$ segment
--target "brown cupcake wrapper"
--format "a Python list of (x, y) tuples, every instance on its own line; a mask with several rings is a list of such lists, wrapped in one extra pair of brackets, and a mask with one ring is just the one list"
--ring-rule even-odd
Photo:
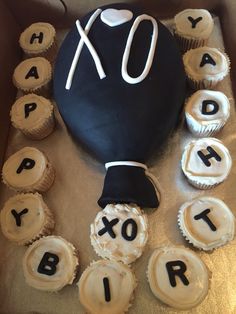
[(34, 191), (44, 192), (48, 190), (51, 186), (54, 181), (55, 177), (55, 170), (51, 163), (48, 161), (45, 171), (43, 175), (43, 176), (39, 182), (35, 184), (35, 185), (33, 188)]
[(17, 128), (20, 130), (29, 138), (37, 140), (39, 140), (43, 139), (52, 133), (54, 129), (55, 125), (55, 117), (53, 111), (52, 111), (51, 115), (47, 118), (45, 120), (39, 127), (31, 129), (29, 129)]
[(208, 41), (208, 37), (207, 39), (201, 39), (189, 38), (185, 38), (178, 34), (179, 33), (174, 32), (174, 35), (177, 41), (178, 42), (182, 52), (184, 53), (189, 50), (192, 49), (202, 47), (206, 45)]

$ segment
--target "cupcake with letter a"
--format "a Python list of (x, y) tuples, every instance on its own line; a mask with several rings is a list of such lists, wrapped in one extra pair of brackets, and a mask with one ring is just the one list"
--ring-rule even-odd
[(28, 192), (33, 192), (37, 191), (42, 192), (47, 191), (53, 183), (55, 175), (55, 171), (53, 167), (47, 158), (44, 153), (33, 147), (25, 147), (18, 151), (9, 157), (5, 162), (3, 166), (2, 173), (2, 178), (4, 183), (9, 187), (17, 191)]
[(192, 251), (183, 247), (164, 247), (155, 250), (149, 260), (147, 274), (149, 284), (152, 292), (159, 300), (172, 307), (182, 310), (186, 310), (196, 306), (202, 302), (208, 293), (209, 283), (209, 271), (201, 259)]
[(134, 290), (137, 284), (134, 274), (128, 266), (115, 261), (101, 260), (94, 262), (85, 269), (78, 282), (79, 294), (79, 300), (86, 310), (86, 313), (100, 314), (98, 313), (107, 314), (118, 314), (127, 312), (128, 308), (131, 306)]
[(51, 24), (42, 22), (34, 23), (24, 30), (20, 36), (19, 43), (21, 47), (28, 57), (32, 57), (41, 56), (46, 58), (52, 60), (56, 53), (56, 33), (55, 29)]
[(211, 250), (224, 245), (229, 241), (233, 240), (235, 231), (235, 220), (234, 216), (231, 211), (225, 203), (219, 199), (211, 197), (200, 197), (193, 200), (187, 202), (183, 204), (180, 208), (178, 216), (178, 223), (181, 231), (184, 237), (192, 244), (197, 248), (202, 249), (206, 251)]
[(36, 241), (31, 245), (30, 245), (25, 253), (23, 260), (23, 268), (25, 280), (27, 284), (36, 289), (53, 292), (61, 290), (65, 285), (72, 284), (76, 275), (79, 263), (77, 250), (75, 248), (72, 244), (61, 237), (57, 236), (46, 236)]
[(192, 48), (200, 47), (206, 45), (209, 38), (212, 32), (214, 26), (214, 22), (212, 17), (210, 13), (206, 10), (202, 9), (187, 9), (180, 12), (176, 15), (174, 19), (175, 25), (175, 35), (183, 51), (186, 51)]
[(216, 133), (221, 130), (227, 121), (230, 115), (230, 104), (228, 99), (226, 95), (221, 92), (217, 91), (205, 90), (199, 90), (192, 95), (187, 101), (185, 108), (185, 115), (187, 124), (189, 129), (194, 135), (201, 136), (208, 136)]
[(23, 96), (16, 100), (11, 109), (10, 115), (13, 126), (21, 131), (28, 137), (32, 139), (42, 139), (48, 136), (54, 129), (55, 121), (53, 110), (53, 106), (49, 100), (41, 96), (34, 94), (30, 94)]
[(0, 220), (2, 232), (7, 239), (14, 242), (19, 245), (27, 245), (38, 239), (43, 236), (50, 234), (54, 226), (54, 221), (53, 216), (51, 212), (43, 200), (42, 196), (36, 192), (35, 194), (29, 193), (24, 194), (18, 194), (8, 199), (0, 213)]
[(214, 87), (218, 83), (224, 79), (228, 75), (230, 68), (230, 62), (228, 56), (224, 53), (217, 49), (204, 46), (199, 48), (189, 50), (184, 54), (183, 59), (186, 74), (190, 84), (194, 89), (206, 89)]
[(230, 172), (232, 164), (232, 160), (228, 149), (224, 146), (222, 142), (217, 139), (213, 138), (204, 138), (194, 141), (192, 141), (186, 146), (182, 156), (181, 162), (182, 168), (184, 174), (187, 178), (190, 184), (200, 189), (209, 189), (214, 187), (225, 180), (228, 176)]
[(46, 96), (50, 94), (51, 83), (52, 75), (52, 68), (50, 63), (47, 59), (40, 57), (33, 58), (27, 59), (21, 62), (15, 69), (13, 75), (13, 82), (16, 87), (26, 94), (30, 93), (34, 93)]

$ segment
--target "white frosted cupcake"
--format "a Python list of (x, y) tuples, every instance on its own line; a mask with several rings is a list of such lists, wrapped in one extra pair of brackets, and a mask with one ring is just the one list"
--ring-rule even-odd
[(3, 208), (0, 213), (0, 220), (2, 232), (5, 237), (11, 241), (19, 245), (27, 245), (38, 239), (43, 236), (49, 235), (54, 227), (54, 221), (53, 216), (51, 212), (48, 208), (43, 199), (41, 195), (37, 193), (34, 194), (30, 193), (24, 194), (19, 194), (12, 197), (6, 202)]
[(126, 312), (131, 305), (132, 300), (135, 287), (137, 285), (135, 276), (129, 267), (121, 263), (120, 263), (113, 261), (101, 260), (94, 262), (85, 269), (78, 282), (79, 294), (79, 300), (86, 310), (86, 313), (97, 314), (118, 314)]
[(149, 284), (152, 292), (159, 300), (172, 307), (182, 310), (190, 309), (201, 303), (207, 295), (209, 287), (209, 273), (207, 268), (203, 262), (195, 253), (188, 249), (181, 247), (164, 247), (155, 250), (149, 260), (147, 274)]
[(190, 201), (184, 203), (180, 208), (178, 216), (178, 223), (181, 231), (184, 237), (192, 244), (197, 248), (202, 249), (206, 251), (211, 250), (224, 245), (229, 241), (233, 240), (235, 231), (235, 219), (231, 211), (224, 202), (216, 198), (210, 197), (200, 197)]
[(230, 68), (230, 62), (228, 57), (226, 54), (215, 48), (205, 47), (199, 47), (201, 48), (192, 49), (186, 52), (183, 57), (183, 60), (186, 74), (190, 84), (194, 89), (205, 89), (214, 87), (218, 83), (224, 79), (228, 75)]
[(11, 109), (10, 115), (13, 126), (21, 131), (28, 137), (34, 139), (42, 139), (46, 137), (53, 131), (55, 124), (55, 120), (53, 110), (53, 106), (49, 100), (41, 96), (34, 94), (29, 94), (24, 96), (23, 96), (16, 100)]
[(186, 51), (192, 48), (200, 47), (206, 45), (209, 38), (213, 30), (214, 26), (214, 22), (211, 15), (207, 10), (201, 9), (187, 9), (180, 12), (176, 15), (174, 19), (175, 25), (175, 35), (183, 51)]
[(43, 22), (34, 23), (24, 30), (20, 36), (19, 43), (21, 47), (28, 57), (32, 57), (41, 56), (52, 60), (56, 53), (56, 33), (55, 29), (51, 24)]
[(51, 91), (52, 69), (50, 62), (46, 59), (41, 57), (37, 57), (33, 58), (27, 59), (21, 62), (15, 69), (13, 75), (13, 82), (16, 87), (26, 94), (31, 93), (35, 93), (41, 95), (46, 96), (50, 95)]
[(25, 253), (23, 260), (23, 268), (25, 280), (27, 284), (36, 289), (47, 291), (59, 291), (65, 286), (73, 283), (76, 275), (79, 263), (78, 258), (78, 254), (75, 248), (72, 244), (61, 237), (57, 236), (47, 236), (36, 241), (31, 245), (30, 245)]
[(108, 204), (102, 211), (98, 212), (94, 222), (90, 227), (91, 232), (90, 237), (92, 245), (97, 254), (101, 257), (122, 262), (128, 264), (133, 262), (140, 257), (143, 252), (145, 246), (148, 238), (148, 224), (146, 216), (137, 206), (122, 204)]
[(199, 136), (207, 136), (212, 135), (216, 133), (221, 130), (227, 121), (230, 115), (230, 104), (228, 99), (224, 93), (218, 91), (204, 90), (199, 90), (192, 95), (187, 101), (185, 108), (185, 115), (187, 124), (189, 129), (194, 135)]
[(182, 156), (181, 163), (182, 169), (190, 184), (200, 189), (208, 189), (212, 188), (225, 180), (228, 176), (230, 172), (232, 164), (232, 160), (228, 149), (224, 146), (222, 142), (214, 138), (203, 138), (195, 141), (192, 141), (186, 146)]
[(4, 183), (9, 187), (17, 191), (29, 192), (33, 192), (37, 191), (42, 192), (47, 191), (53, 183), (55, 175), (55, 171), (53, 167), (47, 158), (44, 153), (33, 147), (25, 147), (18, 151), (7, 159), (3, 166), (2, 173), (2, 178)]

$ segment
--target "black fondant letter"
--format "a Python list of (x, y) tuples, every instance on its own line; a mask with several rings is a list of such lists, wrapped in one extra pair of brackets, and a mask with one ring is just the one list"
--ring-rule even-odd
[(16, 223), (17, 226), (21, 226), (21, 216), (27, 213), (28, 211), (27, 207), (26, 209), (25, 207), (21, 212), (17, 213), (15, 209), (12, 209), (11, 212), (15, 219)]
[(109, 281), (108, 277), (104, 277), (103, 280), (104, 290), (105, 296), (105, 300), (106, 302), (110, 302), (111, 300), (110, 288)]
[(34, 77), (36, 79), (40, 78), (39, 77), (38, 73), (37, 68), (36, 66), (32, 66), (26, 75), (25, 78), (26, 79), (31, 78), (29, 77)]
[(203, 219), (205, 221), (212, 231), (216, 231), (217, 229), (216, 227), (207, 215), (210, 213), (210, 209), (206, 209), (199, 214), (194, 216), (195, 221), (196, 220)]
[(33, 111), (37, 108), (37, 104), (35, 103), (27, 103), (26, 105), (25, 103), (24, 110), (25, 114), (25, 118), (28, 118), (31, 111)]
[(200, 65), (200, 67), (202, 67), (207, 64), (210, 64), (214, 66), (216, 65), (216, 63), (212, 57), (207, 53), (205, 53), (204, 55), (203, 53), (202, 59)]
[[(124, 239), (128, 241), (132, 241), (136, 238), (137, 234), (137, 224), (134, 219), (129, 218), (131, 219), (128, 219), (124, 222), (122, 226), (121, 233)], [(127, 230), (128, 225), (131, 225), (132, 228), (131, 233), (132, 234), (128, 235)]]
[(205, 154), (201, 151), (198, 151), (197, 153), (198, 155), (207, 167), (210, 167), (211, 165), (210, 161), (208, 160), (212, 158), (213, 158), (217, 159), (215, 160), (219, 162), (221, 161), (221, 158), (214, 149), (210, 146), (209, 146), (206, 148), (209, 153), (210, 154), (204, 155)]
[[(213, 115), (219, 111), (219, 106), (217, 102), (213, 100), (204, 100), (202, 103), (202, 111), (201, 109), (202, 114), (207, 115)], [(209, 110), (209, 106), (213, 106), (213, 109), (211, 110)]]
[(19, 174), (25, 169), (27, 170), (32, 169), (35, 165), (35, 161), (32, 159), (28, 158), (24, 158), (21, 163), (19, 167), (17, 169), (16, 173)]
[(56, 272), (56, 266), (59, 262), (59, 257), (55, 254), (49, 252), (45, 252), (41, 260), (37, 270), (39, 273), (44, 274), (50, 276), (54, 275)]
[(191, 23), (192, 27), (192, 28), (196, 28), (196, 26), (202, 19), (202, 17), (199, 17), (195, 19), (193, 17), (189, 16), (188, 19)]
[(103, 219), (102, 220), (104, 224), (104, 228), (99, 231), (98, 234), (100, 236), (101, 236), (107, 232), (109, 233), (109, 234), (112, 238), (116, 238), (116, 234), (114, 232), (112, 227), (118, 223), (119, 221), (119, 219), (118, 218), (112, 219), (110, 222), (105, 216), (101, 218)]
[(33, 33), (30, 40), (30, 44), (33, 44), (34, 41), (38, 39), (38, 43), (40, 43), (41, 44), (43, 40), (43, 32), (40, 32), (38, 36), (36, 33)]
[(176, 287), (177, 284), (176, 281), (175, 277), (177, 276), (180, 278), (184, 285), (189, 285), (189, 282), (187, 278), (184, 274), (187, 269), (187, 268), (184, 262), (180, 260), (176, 260), (176, 261), (167, 262), (166, 264), (166, 268), (168, 273), (170, 283), (172, 287)]

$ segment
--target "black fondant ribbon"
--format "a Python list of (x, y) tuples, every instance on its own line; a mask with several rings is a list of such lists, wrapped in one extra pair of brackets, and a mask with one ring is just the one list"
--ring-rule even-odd
[(116, 166), (108, 168), (105, 178), (104, 183), (102, 194), (98, 201), (98, 205), (104, 208), (108, 204), (120, 203), (127, 204), (132, 203), (136, 204), (142, 208), (154, 208), (158, 207), (159, 203), (154, 185), (152, 183), (147, 176), (144, 169), (139, 167), (127, 166)]

